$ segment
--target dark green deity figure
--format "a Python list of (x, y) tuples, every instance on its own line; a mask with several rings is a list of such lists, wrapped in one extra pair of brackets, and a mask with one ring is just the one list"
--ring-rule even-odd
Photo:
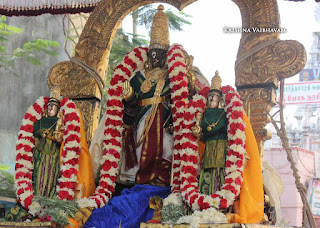
[(225, 179), (225, 165), (227, 146), (228, 146), (227, 139), (227, 126), (228, 122), (224, 108), (219, 108), (219, 104), (221, 99), (221, 78), (216, 74), (212, 80), (211, 90), (210, 91), (207, 98), (207, 106), (202, 116), (200, 113), (197, 117), (197, 123), (192, 132), (197, 136), (205, 143), (205, 147), (202, 158), (199, 182), (199, 189), (202, 194), (210, 195), (221, 189)]
[(49, 102), (47, 111), (47, 115), (42, 118), (34, 124), (34, 133), (36, 141), (35, 145), (34, 154), (33, 186), (34, 187), (35, 195), (45, 196), (51, 198), (56, 195), (56, 190), (57, 180), (59, 176), (60, 156), (60, 150), (62, 139), (62, 133), (60, 134), (56, 131), (57, 125), (59, 119), (57, 115), (59, 107), (58, 101), (54, 102), (52, 101), (56, 101), (51, 98)]
[[(62, 126), (62, 119), (59, 112), (60, 104), (58, 99), (51, 97), (48, 103), (47, 109), (41, 119), (35, 122), (34, 126), (35, 146), (33, 150), (33, 171), (32, 175), (34, 194), (37, 196), (45, 196), (53, 199), (56, 195), (56, 189), (60, 172), (60, 149), (63, 137)], [(28, 219), (34, 219), (32, 215), (27, 212), (20, 204), (15, 204), (7, 215), (5, 220), (12, 221), (24, 221)]]

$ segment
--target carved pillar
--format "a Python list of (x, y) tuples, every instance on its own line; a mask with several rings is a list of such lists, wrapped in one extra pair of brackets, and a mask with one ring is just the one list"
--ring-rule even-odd
[(272, 87), (267, 87), (265, 88), (252, 88), (242, 89), (238, 90), (241, 97), (244, 102), (244, 107), (249, 117), (259, 148), (260, 154), (263, 155), (263, 143), (267, 140), (271, 139), (271, 135), (265, 128), (266, 124), (270, 123), (270, 117), (267, 115), (276, 102), (276, 90)]
[(303, 69), (306, 62), (306, 53), (303, 45), (296, 41), (291, 40), (283, 41), (279, 40), (280, 32), (280, 24), (278, 8), (276, 0), (233, 0), (239, 7), (241, 12), (243, 24), (242, 28), (250, 29), (251, 32), (242, 33), (237, 59), (235, 64), (236, 86), (243, 101), (245, 109), (250, 119), (257, 142), (259, 146), (260, 154), (263, 157), (263, 143), (272, 137), (265, 128), (266, 124), (270, 122), (268, 114), (271, 109), (276, 103), (276, 92), (279, 80), (293, 76)]

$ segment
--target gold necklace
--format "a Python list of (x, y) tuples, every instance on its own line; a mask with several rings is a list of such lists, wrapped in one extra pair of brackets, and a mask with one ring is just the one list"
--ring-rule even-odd
[(214, 128), (215, 128), (222, 117), (224, 113), (224, 110), (220, 116), (217, 121), (211, 124), (209, 123), (204, 114), (204, 118), (205, 120), (209, 126), (207, 128), (208, 131), (211, 131), (213, 127)]
[[(44, 138), (48, 135), (52, 127), (56, 124), (58, 120), (54, 122), (49, 128), (44, 130), (41, 136)], [(43, 129), (41, 127), (41, 123), (42, 117), (40, 120), (40, 129)]]
[[(145, 75), (145, 79), (142, 84), (141, 83), (140, 90), (144, 93), (145, 93), (149, 92), (152, 87), (157, 82), (158, 78), (159, 80), (163, 79), (167, 76), (168, 72), (168, 71), (163, 69), (157, 68), (151, 70), (146, 72)], [(161, 72), (156, 72), (159, 71)]]

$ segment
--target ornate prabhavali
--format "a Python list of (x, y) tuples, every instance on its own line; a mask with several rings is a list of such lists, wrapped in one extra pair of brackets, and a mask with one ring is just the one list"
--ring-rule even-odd
[(280, 27), (280, 18), (276, 0), (232, 0), (239, 6), (242, 17), (242, 28), (251, 29), (251, 33), (243, 31), (235, 65), (235, 71), (236, 79), (235, 84), (244, 104), (245, 109), (248, 114), (258, 144), (261, 156), (263, 155), (263, 142), (271, 138), (265, 127), (270, 121), (268, 114), (270, 110), (276, 103), (276, 92), (279, 80), (293, 76), (304, 68), (306, 61), (306, 53), (303, 45), (296, 41), (292, 40), (288, 40), (284, 41), (280, 40), (280, 31), (284, 29)]
[[(306, 60), (305, 48), (298, 41), (280, 41), (280, 31), (268, 31), (268, 29), (280, 28), (280, 18), (276, 0), (233, 0), (239, 7), (242, 17), (242, 27), (253, 31), (251, 33), (243, 31), (235, 64), (236, 86), (244, 102), (244, 106), (249, 117), (261, 152), (263, 143), (269, 136), (265, 128), (266, 124), (270, 121), (268, 115), (269, 111), (276, 101), (276, 91), (279, 80), (295, 75), (304, 67)], [(108, 60), (113, 38), (120, 23), (125, 16), (138, 7), (151, 3), (157, 2), (168, 3), (181, 10), (197, 0), (162, 0), (158, 1), (142, 0), (102, 0), (95, 8), (88, 20), (77, 44), (75, 58), (86, 65), (86, 67), (81, 66), (75, 61), (68, 61), (59, 63), (53, 67), (49, 73), (48, 82), (50, 87), (57, 84), (60, 86), (62, 95), (74, 99), (83, 114), (88, 141), (90, 142), (97, 127), (101, 96), (99, 88), (100, 79), (96, 78), (94, 74), (89, 72), (87, 68), (97, 72), (101, 79), (105, 80)]]

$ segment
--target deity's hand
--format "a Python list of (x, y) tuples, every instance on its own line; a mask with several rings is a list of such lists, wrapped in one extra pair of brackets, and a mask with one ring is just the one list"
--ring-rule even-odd
[(54, 131), (53, 133), (53, 137), (54, 141), (61, 143), (63, 140), (63, 134), (64, 136), (63, 132), (59, 131)]
[(201, 136), (202, 128), (200, 126), (202, 117), (202, 113), (200, 112), (198, 112), (196, 116), (196, 122), (195, 127), (194, 125), (191, 129), (195, 137), (196, 136), (198, 138), (202, 137)]
[(122, 96), (125, 101), (130, 100), (132, 98), (133, 94), (133, 87), (131, 86), (129, 81), (125, 81), (123, 84), (123, 91)]
[(202, 137), (201, 136), (201, 129), (202, 131), (201, 127), (196, 125), (197, 126), (194, 126), (190, 129), (192, 129), (192, 132), (194, 135), (195, 136), (198, 138)]
[(245, 167), (248, 163), (250, 159), (250, 157), (248, 153), (246, 151), (244, 158), (244, 165)]
[(83, 227), (83, 226), (89, 218), (91, 216), (92, 212), (95, 209), (92, 207), (87, 207), (85, 208), (80, 208), (76, 213), (74, 219), (79, 223), (79, 227)]
[(59, 111), (57, 116), (58, 118), (58, 119), (55, 130), (53, 133), (53, 140), (54, 140), (60, 143), (63, 141), (64, 130), (63, 115), (61, 111)]

